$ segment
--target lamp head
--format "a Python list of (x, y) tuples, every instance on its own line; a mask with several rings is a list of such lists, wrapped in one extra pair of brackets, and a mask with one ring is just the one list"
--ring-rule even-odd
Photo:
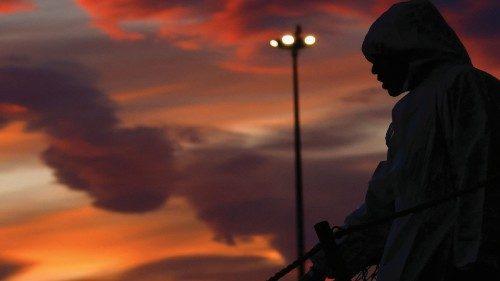
[(287, 34), (285, 35), (283, 35), (281, 39), (282, 43), (286, 46), (290, 46), (294, 44), (295, 42), (295, 37), (293, 35)]
[(313, 35), (309, 35), (304, 38), (304, 42), (306, 46), (311, 46), (315, 44), (316, 40), (316, 39)]

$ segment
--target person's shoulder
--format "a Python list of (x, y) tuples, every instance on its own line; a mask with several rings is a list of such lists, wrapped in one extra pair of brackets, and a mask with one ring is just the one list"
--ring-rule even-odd
[(475, 83), (488, 82), (498, 83), (500, 81), (496, 77), (486, 72), (471, 65), (455, 65), (450, 68), (450, 74), (454, 75), (456, 79), (460, 81), (477, 82)]
[(443, 72), (446, 79), (447, 80), (452, 84), (461, 80), (468, 79), (473, 77), (479, 75), (480, 70), (477, 69), (471, 65), (463, 64), (449, 64), (451, 65), (447, 65)]
[(469, 108), (473, 104), (480, 104), (485, 105), (489, 108), (491, 107), (500, 108), (500, 81), (492, 75), (482, 70), (476, 68), (471, 65), (456, 65), (451, 67), (446, 71), (445, 86), (442, 93), (442, 97), (445, 102), (456, 107), (464, 106)]
[(496, 88), (500, 87), (500, 83), (498, 79), (492, 75), (486, 72), (471, 65), (463, 64), (459, 64), (455, 65), (449, 65), (444, 72), (445, 73), (443, 78), (446, 82), (447, 88), (454, 91), (473, 87), (477, 87)]

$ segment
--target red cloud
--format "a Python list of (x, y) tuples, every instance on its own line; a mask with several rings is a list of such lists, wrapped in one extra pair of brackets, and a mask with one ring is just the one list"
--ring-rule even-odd
[(245, 10), (245, 1), (227, 1), (221, 5), (207, 6), (205, 1), (168, 2), (151, 0), (147, 1), (130, 0), (124, 1), (111, 0), (105, 2), (94, 0), (78, 0), (79, 5), (91, 15), (93, 24), (114, 39), (123, 40), (137, 40), (145, 38), (145, 33), (127, 30), (123, 25), (131, 22), (148, 23), (157, 23), (156, 34), (161, 37), (167, 38), (180, 48), (187, 49), (195, 49), (206, 48), (214, 50), (218, 49), (225, 52), (230, 51), (240, 59), (247, 59), (252, 53), (257, 42), (266, 42), (271, 36), (270, 30), (266, 28), (262, 30), (253, 30), (252, 25), (258, 16), (257, 12), (251, 13)]
[(318, 1), (318, 5), (303, 1), (244, 1), (240, 0), (208, 1), (199, 0), (189, 1), (165, 1), (151, 0), (147, 1), (131, 0), (126, 1), (110, 0), (105, 2), (97, 0), (78, 0), (78, 4), (89, 13), (92, 19), (92, 24), (114, 39), (119, 40), (141, 40), (147, 36), (148, 31), (140, 31), (128, 29), (124, 26), (131, 23), (154, 23), (153, 31), (155, 35), (168, 40), (180, 48), (188, 50), (205, 50), (216, 54), (220, 58), (219, 65), (234, 71), (271, 74), (282, 73), (282, 70), (264, 67), (262, 63), (255, 61), (257, 50), (268, 47), (268, 41), (287, 29), (292, 28), (295, 23), (295, 16), (311, 16), (315, 13), (330, 13), (322, 5), (328, 1)]
[(31, 1), (25, 0), (2, 0), (0, 3), (0, 13), (12, 13), (28, 11), (32, 10), (36, 7), (35, 6)]
[[(397, 1), (389, 0), (349, 1), (301, 1), (297, 0), (281, 1), (268, 1), (260, 0), (254, 1), (232, 0), (215, 1), (197, 0), (184, 1), (140, 0), (110, 0), (106, 1), (94, 0), (77, 0), (77, 3), (92, 17), (92, 24), (115, 40), (140, 40), (151, 34), (164, 38), (180, 48), (187, 50), (204, 50), (214, 53), (220, 66), (230, 70), (257, 73), (277, 74), (282, 72), (265, 66), (272, 59), (262, 55), (256, 56), (260, 49), (267, 47), (268, 40), (291, 28), (297, 21), (306, 19), (314, 25), (324, 26), (332, 19), (331, 15), (352, 18), (357, 20), (368, 28), (369, 23)], [(475, 11), (490, 7), (494, 1), (477, 1), (473, 3), (462, 1), (451, 2), (442, 0), (435, 2), (441, 10), (452, 19), (459, 13), (469, 14), (473, 22), (482, 22), (482, 18), (469, 11), (468, 7)], [(129, 23), (149, 23), (147, 31), (135, 28), (126, 28)], [(459, 22), (457, 28), (461, 29), (470, 24)]]

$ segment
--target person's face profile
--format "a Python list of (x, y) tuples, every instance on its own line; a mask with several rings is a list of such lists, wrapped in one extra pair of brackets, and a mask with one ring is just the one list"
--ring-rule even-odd
[(408, 73), (408, 64), (397, 60), (392, 60), (385, 58), (379, 57), (373, 61), (372, 69), (372, 73), (377, 76), (377, 80), (381, 82), (384, 89), (388, 91), (389, 95), (393, 96), (397, 96), (403, 92), (404, 84), (406, 80)]

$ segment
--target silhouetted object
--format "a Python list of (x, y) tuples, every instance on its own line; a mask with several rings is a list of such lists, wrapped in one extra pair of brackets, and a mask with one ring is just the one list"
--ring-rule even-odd
[[(452, 193), (437, 199), (433, 199), (409, 208), (396, 212), (391, 213), (387, 216), (356, 224), (346, 226), (342, 228), (334, 226), (332, 230), (333, 236), (337, 244), (337, 239), (340, 239), (346, 235), (357, 232), (370, 230), (368, 229), (389, 223), (398, 218), (419, 213), (458, 198), (467, 194), (472, 193), (484, 188), (492, 188), (498, 183), (499, 175), (494, 176), (486, 181), (480, 182), (475, 185)], [(301, 281), (322, 281), (327, 277), (335, 277), (337, 271), (337, 266), (326, 266), (327, 259), (324, 259), (325, 253), (320, 251), (329, 250), (320, 243), (306, 253), (276, 273), (266, 281), (277, 281), (279, 280), (308, 259), (312, 260), (314, 264), (306, 275), (302, 276)], [(378, 272), (378, 264), (375, 269), (369, 275), (369, 267), (355, 275), (355, 281), (364, 280), (374, 280)], [(335, 255), (338, 250), (334, 250), (331, 255)], [(340, 267), (345, 268), (341, 263)]]
[(373, 65), (372, 71), (392, 97), (410, 91), (396, 103), (392, 113), (392, 122), (386, 134), (386, 142), (388, 147), (387, 160), (380, 162), (370, 181), (364, 204), (346, 218), (344, 228), (388, 217), (401, 210), (453, 194), (490, 179), (495, 179), (492, 188), (483, 188), (432, 207), (367, 229), (349, 233), (338, 241), (340, 254), (351, 276), (373, 265), (379, 265), (378, 281), (423, 281), (500, 279), (500, 184), (497, 177), (500, 173), (500, 112), (500, 82), (494, 77), (473, 67), (464, 46), (433, 5), (427, 1), (408, 1), (394, 5), (372, 25), (363, 43), (362, 49), (365, 56)]
[[(334, 233), (327, 221), (323, 221), (315, 224), (315, 230), (317, 235), (320, 242), (322, 257), (323, 258), (319, 260), (324, 260), (326, 263), (326, 267), (331, 269), (335, 269), (335, 274), (329, 272), (325, 272), (327, 277), (331, 278), (335, 277), (336, 281), (350, 281), (350, 276), (346, 268), (345, 262), (342, 259), (339, 253), (339, 249), (337, 244), (335, 240)], [(317, 261), (315, 264), (319, 263)]]
[[(303, 201), (303, 188), (302, 167), (301, 144), (300, 119), (299, 110), (298, 64), (298, 54), (300, 49), (312, 46), (316, 40), (313, 35), (309, 35), (304, 38), (302, 36), (302, 30), (300, 25), (296, 25), (295, 35), (286, 34), (280, 39), (274, 39), (270, 41), (270, 46), (284, 49), (291, 50), (292, 57), (293, 77), (293, 91), (294, 113), (294, 144), (295, 160), (296, 206), (296, 218), (297, 240), (297, 254), (299, 258), (304, 255), (304, 224)], [(304, 264), (302, 263), (299, 267), (298, 273), (299, 279), (304, 273)]]

